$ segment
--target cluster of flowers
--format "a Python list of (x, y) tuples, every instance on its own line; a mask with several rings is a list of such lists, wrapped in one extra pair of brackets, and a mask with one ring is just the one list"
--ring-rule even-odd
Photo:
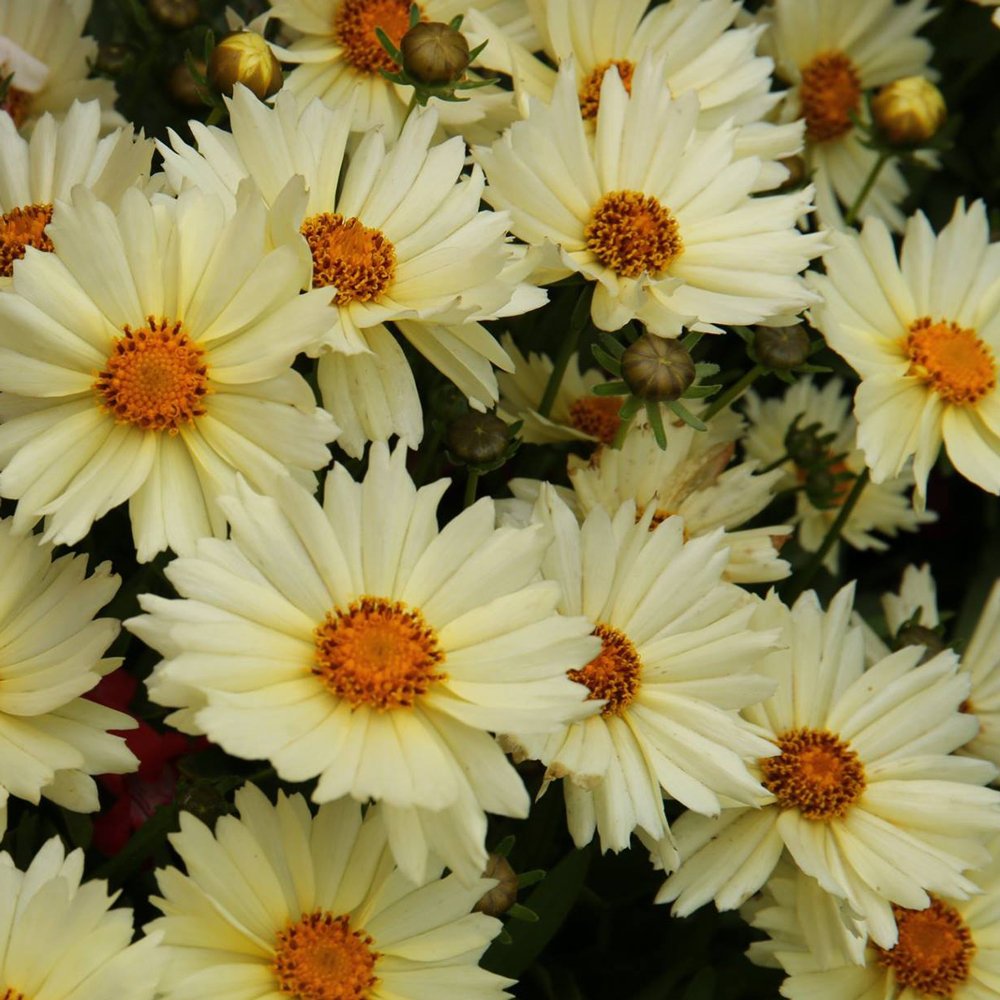
[[(573, 842), (621, 852), (640, 841), (666, 877), (658, 897), (683, 915), (712, 900), (768, 933), (751, 957), (786, 969), (789, 998), (1000, 997), (1000, 793), (988, 787), (1000, 766), (1000, 588), (995, 590), (963, 658), (933, 642), (938, 610), (929, 573), (914, 569), (886, 602), (890, 649), (854, 613), (850, 584), (824, 609), (812, 591), (790, 604), (745, 588), (790, 576), (780, 545), (791, 536), (835, 570), (839, 539), (862, 550), (929, 521), (925, 485), (943, 443), (957, 472), (985, 490), (1000, 493), (1000, 247), (990, 242), (984, 205), (961, 205), (937, 236), (922, 214), (903, 218), (904, 175), (866, 142), (867, 91), (906, 76), (929, 76), (928, 0), (774, 0), (752, 18), (728, 0), (547, 0), (425, 0), (422, 21), (462, 20), (476, 55), (464, 101), (414, 102), (376, 28), (398, 46), (411, 23), (405, 0), (278, 0), (237, 38), (297, 67), (266, 102), (240, 84), (227, 99), (228, 129), (191, 122), (192, 140), (149, 141), (115, 115), (112, 84), (88, 79), (87, 0), (10, 0), (0, 5), (0, 59), (6, 79), (0, 133), (0, 495), (17, 504), (0, 529), (6, 572), (0, 590), (0, 796), (98, 811), (97, 775), (131, 773), (139, 763), (120, 734), (136, 721), (85, 696), (121, 662), (104, 656), (120, 625), (98, 614), (119, 588), (111, 567), (52, 549), (85, 540), (97, 520), (127, 501), (138, 561), (173, 552), (165, 572), (178, 597), (146, 595), (125, 628), (162, 657), (145, 686), (171, 727), (312, 788), (271, 802), (250, 783), (213, 831), (187, 813), (171, 842), (187, 868), (158, 871), (160, 916), (134, 944), (131, 916), (53, 839), (22, 872), (0, 854), (0, 984), (5, 1000), (206, 1000), (501, 997), (512, 983), (476, 965), (501, 923), (473, 909), (487, 889), (487, 814), (524, 818), (532, 805), (515, 762), (536, 759), (562, 788)], [(842, 380), (794, 379), (784, 396), (658, 407), (659, 421), (626, 419), (613, 380), (568, 349), (556, 362), (494, 333), (496, 322), (542, 308), (555, 281), (584, 295), (585, 323), (609, 335), (640, 323), (650, 337), (690, 344), (737, 326), (787, 327), (803, 314), (860, 377), (852, 419)], [(406, 463), (425, 435), (413, 350), (455, 385), (474, 411), (496, 410), (530, 444), (576, 443), (563, 485), (515, 478), (509, 500), (479, 499), (442, 526), (436, 513), (448, 481), (415, 484)], [(792, 523), (745, 526), (785, 490), (797, 491)], [(330, 444), (368, 465), (360, 481), (331, 457)], [(667, 800), (687, 810), (671, 827)]]

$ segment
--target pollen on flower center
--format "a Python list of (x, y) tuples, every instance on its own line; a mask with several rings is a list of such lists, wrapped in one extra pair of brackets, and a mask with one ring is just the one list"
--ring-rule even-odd
[(390, 72), (399, 70), (379, 41), (374, 29), (381, 28), (398, 50), (402, 37), (409, 27), (410, 0), (343, 0), (334, 16), (333, 27), (334, 40), (342, 47), (344, 59), (356, 69), (374, 75), (383, 69)]
[(301, 227), (313, 257), (313, 287), (334, 286), (337, 290), (335, 304), (343, 305), (353, 301), (371, 301), (376, 299), (389, 287), (395, 275), (396, 255), (394, 245), (381, 231), (364, 226), (358, 218), (345, 219), (341, 214), (320, 213), (306, 219)]
[(300, 1000), (365, 1000), (378, 980), (374, 970), (380, 954), (372, 949), (373, 937), (361, 931), (352, 931), (347, 915), (335, 916), (325, 911), (315, 911), (290, 924), (277, 935), (273, 965), (280, 992)]
[(923, 378), (939, 396), (948, 402), (958, 405), (975, 404), (996, 387), (996, 363), (991, 349), (971, 330), (946, 321), (933, 322), (930, 318), (924, 317), (913, 321), (904, 343), (905, 350), (911, 362), (908, 374)]
[(151, 316), (147, 318), (147, 326), (134, 330), (125, 325), (123, 336), (117, 338), (104, 370), (98, 373), (94, 386), (101, 405), (113, 414), (117, 421), (132, 424), (144, 430), (163, 431), (176, 435), (182, 423), (190, 423), (205, 413), (205, 398), (210, 392), (203, 348), (191, 340), (177, 321), (158, 320)]
[(25, 256), (26, 248), (32, 246), (42, 251), (51, 252), (54, 246), (44, 231), (52, 218), (53, 206), (47, 202), (14, 208), (9, 212), (0, 216), (0, 277), (8, 277), (12, 275), (14, 262)]
[(875, 947), (879, 964), (891, 970), (899, 986), (911, 989), (921, 996), (948, 998), (954, 996), (956, 988), (969, 978), (971, 960), (977, 950), (971, 932), (956, 909), (932, 896), (930, 905), (924, 910), (910, 910), (894, 905), (893, 910), (898, 930), (898, 943), (890, 950)]
[(368, 705), (380, 711), (410, 706), (436, 682), (447, 676), (438, 668), (444, 658), (433, 629), (427, 625), (417, 609), (409, 609), (401, 602), (364, 596), (343, 612), (338, 609), (327, 613), (325, 620), (314, 630), (316, 653), (312, 671), (331, 692), (357, 706)]
[(638, 654), (630, 639), (622, 632), (606, 624), (598, 624), (592, 633), (601, 639), (602, 645), (599, 654), (583, 668), (567, 672), (570, 679), (589, 688), (588, 700), (606, 699), (606, 703), (601, 710), (602, 717), (619, 716), (634, 699), (639, 689), (642, 665)]
[(800, 99), (808, 139), (817, 143), (837, 138), (852, 129), (851, 114), (860, 108), (862, 88), (859, 76), (852, 60), (841, 51), (820, 52), (801, 70)]
[(865, 791), (866, 779), (863, 764), (855, 751), (830, 731), (802, 728), (788, 731), (776, 740), (781, 755), (759, 759), (764, 785), (776, 798), (781, 809), (796, 808), (809, 820), (826, 820), (843, 816)]
[(599, 201), (584, 232), (587, 247), (601, 263), (621, 276), (635, 278), (645, 273), (658, 276), (683, 252), (683, 245), (677, 221), (671, 212), (655, 198), (638, 192), (625, 190), (608, 193)]
[(611, 445), (622, 422), (618, 414), (621, 404), (621, 398), (615, 397), (588, 395), (575, 400), (571, 405), (569, 411), (571, 423), (574, 429), (591, 436), (605, 444)]
[(626, 92), (631, 93), (632, 80), (635, 67), (631, 60), (615, 60), (602, 61), (584, 80), (579, 91), (579, 100), (582, 117), (586, 119), (596, 118), (599, 106), (601, 88), (605, 74), (612, 66), (616, 67), (618, 73)]

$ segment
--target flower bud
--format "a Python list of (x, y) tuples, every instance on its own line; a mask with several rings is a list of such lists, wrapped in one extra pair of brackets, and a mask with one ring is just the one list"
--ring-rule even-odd
[(215, 46), (209, 59), (207, 73), (208, 80), (214, 89), (230, 97), (236, 84), (241, 83), (262, 100), (276, 93), (282, 86), (283, 78), (281, 66), (264, 37), (254, 31), (239, 31), (226, 36)]
[(469, 64), (470, 49), (464, 35), (442, 22), (421, 22), (409, 29), (402, 38), (400, 46), (404, 69), (409, 76), (425, 84), (445, 84), (454, 82), (460, 78)]
[(633, 394), (640, 399), (652, 402), (667, 402), (679, 399), (692, 384), (696, 375), (694, 363), (687, 349), (678, 341), (645, 333), (625, 350), (621, 359), (622, 377)]
[(201, 14), (199, 0), (148, 0), (148, 9), (152, 18), (166, 27), (178, 30), (188, 28), (197, 22)]
[(789, 457), (797, 466), (807, 469), (827, 460), (831, 435), (821, 435), (821, 426), (818, 422), (800, 428), (797, 417), (785, 434), (784, 444)]
[(96, 67), (100, 72), (112, 75), (117, 75), (125, 69), (132, 55), (130, 48), (126, 45), (114, 42), (108, 42), (99, 44), (97, 54)]
[(483, 913), (489, 916), (497, 917), (506, 912), (516, 901), (518, 889), (518, 877), (505, 857), (496, 853), (491, 853), (482, 877), (497, 880), (498, 884), (483, 895), (473, 907), (473, 911)]
[(913, 645), (921, 645), (927, 648), (922, 663), (931, 658), (946, 648), (945, 643), (937, 632), (925, 626), (907, 623), (901, 628), (896, 636), (894, 645), (898, 649)]
[(504, 456), (509, 444), (509, 436), (508, 425), (493, 413), (482, 413), (475, 411), (470, 411), (451, 423), (448, 427), (446, 435), (447, 448), (453, 457), (469, 465), (483, 465), (498, 461)]
[(754, 352), (761, 363), (774, 370), (790, 370), (806, 362), (810, 351), (810, 343), (808, 334), (802, 325), (798, 324), (792, 326), (782, 327), (759, 326), (755, 329), (753, 346)]
[[(176, 65), (171, 72), (167, 82), (167, 90), (172, 99), (184, 106), (195, 108), (203, 106), (202, 98), (198, 88), (197, 82), (186, 63), (182, 62)], [(206, 71), (206, 65), (203, 60), (196, 59), (195, 64), (204, 77)]]
[(916, 145), (927, 141), (933, 137), (945, 121), (947, 113), (945, 102), (938, 88), (924, 77), (911, 76), (898, 79), (881, 88), (871, 103), (873, 117), (878, 127), (891, 143), (902, 146)]

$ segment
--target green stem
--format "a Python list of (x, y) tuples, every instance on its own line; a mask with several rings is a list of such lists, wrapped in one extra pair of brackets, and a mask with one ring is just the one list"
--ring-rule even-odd
[(878, 158), (872, 168), (865, 182), (845, 216), (845, 224), (849, 226), (854, 225), (859, 212), (871, 191), (885, 164), (891, 159), (893, 154), (887, 151), (880, 151)]
[(435, 460), (439, 458), (439, 452), (444, 433), (444, 425), (442, 421), (436, 419), (430, 422), (430, 429), (428, 435), (421, 444), (419, 460), (414, 471), (414, 482), (418, 485), (422, 485), (427, 482), (433, 467)]
[(611, 447), (616, 450), (620, 450), (623, 444), (629, 430), (634, 420), (635, 413), (629, 415), (626, 419), (621, 420)]
[(464, 497), (464, 508), (468, 508), (475, 502), (477, 489), (480, 473), (470, 468), (468, 474)]
[(416, 89), (414, 92), (409, 103), (403, 120), (400, 125), (400, 132), (401, 132), (412, 112), (418, 103)]
[(540, 416), (548, 418), (550, 414), (556, 398), (569, 361), (577, 347), (584, 324), (570, 323), (568, 331), (559, 350), (537, 411)]
[(706, 423), (714, 416), (737, 399), (763, 374), (768, 370), (765, 366), (757, 364), (738, 380), (717, 396), (708, 406), (704, 412), (698, 415), (701, 420)]

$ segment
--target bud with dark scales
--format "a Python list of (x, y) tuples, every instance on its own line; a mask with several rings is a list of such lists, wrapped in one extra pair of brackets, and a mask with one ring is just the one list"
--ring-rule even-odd
[[(180, 63), (172, 69), (167, 82), (167, 89), (170, 97), (178, 103), (187, 107), (197, 108), (204, 104), (199, 88), (199, 83), (192, 74), (190, 67), (185, 63)], [(194, 60), (196, 69), (204, 76), (207, 68), (204, 62), (198, 59)]]
[(670, 402), (678, 400), (693, 383), (696, 375), (695, 365), (687, 349), (678, 341), (645, 334), (625, 349), (621, 359), (622, 378), (635, 397), (650, 402)]
[(799, 426), (800, 415), (792, 422), (785, 436), (784, 443), (789, 459), (798, 466), (808, 468), (827, 461), (830, 442), (835, 438), (836, 434), (820, 434), (821, 426), (818, 422), (803, 428)]
[(808, 333), (800, 323), (791, 326), (781, 327), (758, 326), (755, 330), (753, 343), (754, 351), (761, 364), (776, 370), (791, 370), (805, 363), (811, 351), (811, 347)]
[(457, 81), (468, 67), (470, 59), (470, 49), (463, 34), (449, 25), (439, 22), (422, 22), (411, 27), (402, 38), (400, 46), (404, 69), (412, 78), (426, 84), (445, 84)]
[(224, 37), (214, 48), (208, 61), (207, 76), (212, 87), (224, 96), (231, 96), (236, 83), (243, 84), (262, 101), (273, 95), (282, 87), (283, 78), (281, 66), (264, 37), (254, 31), (238, 31)]
[(488, 916), (497, 917), (508, 911), (516, 901), (518, 890), (518, 877), (504, 855), (493, 852), (489, 856), (486, 868), (483, 873), (483, 878), (497, 880), (497, 884), (480, 898), (473, 907), (473, 911), (482, 913)]
[(446, 434), (447, 449), (454, 458), (468, 465), (486, 465), (499, 461), (506, 453), (510, 442), (508, 425), (493, 413), (482, 413), (475, 411), (470, 411), (449, 424)]
[(944, 99), (937, 87), (923, 76), (912, 76), (898, 79), (881, 88), (871, 103), (872, 116), (879, 129), (892, 144), (899, 146), (912, 146), (927, 142), (938, 132), (948, 115)]
[(178, 30), (188, 28), (197, 23), (201, 15), (199, 0), (149, 0), (148, 5), (149, 12), (153, 19), (166, 27)]
[(99, 44), (97, 55), (96, 67), (100, 72), (112, 75), (117, 75), (125, 69), (132, 56), (132, 50), (125, 44), (114, 42), (108, 42)]
[(926, 653), (922, 663), (936, 655), (947, 647), (941, 636), (934, 630), (914, 622), (906, 622), (900, 628), (895, 638), (894, 645), (896, 649), (901, 649), (907, 646), (918, 645), (926, 647)]

